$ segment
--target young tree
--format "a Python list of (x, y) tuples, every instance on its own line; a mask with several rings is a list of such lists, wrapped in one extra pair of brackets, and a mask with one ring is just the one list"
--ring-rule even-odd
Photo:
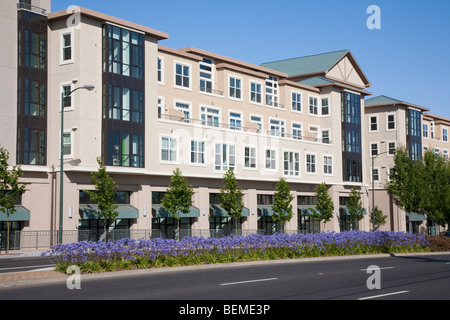
[(374, 230), (378, 230), (380, 227), (386, 223), (387, 216), (385, 215), (383, 215), (382, 211), (377, 207), (379, 206), (375, 206), (375, 209), (371, 211), (371, 222), (375, 224), (374, 229)]
[(309, 209), (311, 216), (320, 221), (324, 221), (324, 229), (325, 227), (325, 223), (331, 220), (333, 216), (334, 210), (334, 205), (331, 197), (328, 192), (325, 182), (316, 187), (316, 192), (317, 202), (315, 208)]
[(294, 198), (290, 191), (290, 187), (284, 178), (280, 178), (276, 185), (276, 191), (274, 195), (274, 203), (272, 206), (272, 210), (274, 211), (274, 215), (272, 217), (273, 221), (277, 223), (284, 223), (291, 220), (293, 213), (293, 208), (291, 203)]
[(350, 217), (350, 220), (355, 222), (356, 223), (360, 221), (364, 216), (365, 210), (362, 205), (360, 193), (357, 191), (355, 187), (353, 187), (349, 195), (349, 197), (348, 201), (346, 205), (348, 213)]
[(93, 203), (96, 203), (98, 206), (98, 211), (95, 211), (94, 214), (104, 219), (104, 238), (106, 243), (107, 237), (107, 221), (111, 220), (115, 221), (118, 215), (117, 206), (115, 199), (115, 197), (118, 187), (115, 182), (113, 178), (111, 178), (107, 172), (102, 160), (99, 156), (96, 161), (99, 165), (99, 168), (97, 172), (91, 172), (91, 182), (95, 187), (96, 191), (85, 190), (86, 193), (88, 193)]
[(167, 189), (167, 191), (161, 201), (163, 208), (169, 212), (177, 222), (178, 239), (179, 239), (180, 219), (180, 214), (186, 214), (190, 212), (190, 208), (192, 204), (193, 189), (191, 185), (188, 185), (186, 178), (182, 176), (182, 173), (178, 167), (176, 170), (174, 170), (170, 180), (170, 185)]
[(9, 153), (5, 148), (0, 147), (0, 211), (6, 212), (7, 220), (7, 234), (6, 253), (10, 252), (9, 251), (10, 229), (10, 215), (15, 213), (16, 210), (15, 207), (16, 198), (21, 195), (25, 192), (25, 185), (19, 185), (19, 178), (22, 177), (23, 173), (20, 167), (14, 165), (10, 171), (8, 162), (9, 158)]
[(242, 216), (242, 212), (244, 207), (243, 198), (243, 190), (239, 187), (233, 170), (229, 169), (224, 176), (223, 182), (224, 184), (220, 191), (219, 203), (222, 206), (229, 216), (233, 217), (235, 224), (235, 233), (238, 229), (238, 222)]

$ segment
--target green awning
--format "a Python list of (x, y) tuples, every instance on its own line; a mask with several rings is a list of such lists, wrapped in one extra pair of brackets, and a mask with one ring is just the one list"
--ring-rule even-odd
[[(117, 209), (118, 213), (117, 219), (134, 219), (139, 217), (139, 210), (133, 206), (128, 204), (119, 204)], [(94, 212), (98, 212), (98, 205), (96, 204), (80, 204), (79, 209), (82, 213), (82, 219), (102, 219), (102, 218), (94, 214)]]
[[(23, 206), (21, 205), (16, 205), (15, 207), (16, 211), (12, 214), (9, 215), (9, 221), (29, 221), (30, 219), (30, 211)], [(7, 220), (7, 214), (0, 209), (0, 222), (6, 222)]]
[(314, 206), (308, 205), (299, 205), (298, 204), (297, 209), (301, 210), (301, 214), (302, 216), (306, 216), (310, 214), (310, 211), (309, 210), (314, 208)]
[(259, 217), (260, 216), (271, 216), (275, 213), (274, 212), (272, 208), (272, 205), (258, 205), (257, 208)]
[[(158, 218), (173, 218), (172, 214), (165, 210), (162, 206), (162, 204), (154, 204), (152, 205), (153, 217)], [(200, 210), (194, 206), (190, 206), (190, 211), (186, 214), (181, 213), (179, 216), (181, 217), (179, 218), (191, 218), (200, 217)]]
[[(229, 216), (228, 215), (226, 211), (222, 206), (215, 204), (211, 204), (210, 207), (210, 212), (212, 209), (212, 216), (219, 217)], [(249, 209), (244, 207), (242, 213), (241, 212), (242, 217), (247, 217), (250, 215), (250, 211)]]
[(409, 212), (411, 213), (407, 213), (407, 217), (408, 217), (410, 221), (422, 221), (427, 220), (427, 216), (425, 215), (413, 212)]

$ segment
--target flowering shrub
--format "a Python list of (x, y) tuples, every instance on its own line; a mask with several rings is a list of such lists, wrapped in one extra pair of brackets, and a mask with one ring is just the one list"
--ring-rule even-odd
[(58, 244), (42, 254), (52, 257), (57, 266), (57, 270), (64, 272), (69, 265), (73, 264), (80, 265), (82, 272), (94, 272), (120, 269), (141, 268), (226, 262), (307, 257), (380, 253), (418, 252), (428, 250), (428, 241), (425, 237), (415, 234), (377, 231), (373, 232), (352, 231), (339, 233), (299, 234), (287, 235), (287, 234), (236, 236), (221, 238), (187, 237), (179, 241), (159, 238), (147, 240), (123, 239), (116, 242), (82, 242), (67, 244)]

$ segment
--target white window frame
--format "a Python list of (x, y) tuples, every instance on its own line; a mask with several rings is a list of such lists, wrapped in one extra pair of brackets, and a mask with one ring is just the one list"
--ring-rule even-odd
[[(396, 141), (388, 141), (386, 144), (387, 152), (387, 156), (393, 157), (395, 154), (397, 148), (397, 144)], [(390, 149), (391, 150), (389, 145), (393, 143), (394, 145), (394, 153), (390, 153)]]
[[(444, 142), (448, 142), (448, 128), (442, 128), (442, 141)], [(444, 133), (445, 131), (445, 135)]]
[[(206, 142), (202, 140), (191, 139), (190, 142), (190, 149), (189, 160), (191, 165), (205, 165), (206, 153)], [(199, 161), (200, 157), (201, 155), (203, 161)], [(200, 150), (200, 145), (202, 145), (203, 150)], [(195, 146), (195, 148), (193, 151), (193, 146)], [(193, 159), (193, 154), (194, 156), (194, 162)]]
[[(370, 153), (370, 157), (376, 156), (380, 153), (379, 144), (378, 142), (374, 142), (370, 143), (370, 148), (369, 146)], [(376, 146), (376, 154), (373, 154), (373, 148), (371, 147)]]
[(188, 101), (178, 100), (174, 100), (174, 109), (180, 111), (182, 111), (185, 116), (186, 116), (186, 108), (180, 107), (176, 105), (179, 104), (186, 105), (188, 106), (187, 111), (189, 116), (184, 118), (186, 119), (184, 120), (191, 119), (192, 119), (192, 103)]
[[(63, 149), (64, 147), (64, 135), (69, 135), (70, 137), (70, 154), (63, 154), (63, 159), (72, 159), (74, 156), (74, 130), (72, 129), (65, 129), (63, 132)], [(61, 151), (60, 149), (60, 153), (61, 155)], [(60, 147), (61, 149), (61, 144)]]
[[(331, 143), (331, 129), (327, 128), (320, 130), (321, 134), (320, 142), (322, 143), (329, 144)], [(325, 140), (324, 136), (324, 132), (328, 132), (327, 142), (323, 141)]]
[[(74, 62), (74, 34), (73, 30), (68, 30), (70, 31), (64, 31), (60, 33), (60, 64), (62, 65), (66, 64), (70, 64)], [(64, 44), (64, 36), (66, 35), (70, 35), (70, 39), (71, 43), (70, 46), (71, 58), (69, 59), (64, 59), (64, 49), (68, 48), (69, 46), (66, 47)]]
[[(161, 163), (165, 163), (176, 164), (178, 163), (179, 156), (178, 155), (178, 139), (177, 137), (162, 135), (160, 137), (160, 153), (159, 158)], [(168, 146), (167, 151), (168, 159), (163, 159), (163, 139), (168, 139)], [(175, 159), (171, 159), (171, 154), (174, 154)], [(172, 150), (172, 141), (174, 141), (174, 145)]]
[[(327, 117), (331, 116), (330, 99), (330, 97), (329, 96), (325, 96), (320, 98), (320, 112), (321, 116), (326, 117)], [(325, 115), (323, 112), (324, 105), (323, 104), (323, 100), (327, 100), (327, 112)]]
[(428, 139), (429, 137), (429, 127), (428, 123), (423, 123), (422, 128), (422, 137)]
[[(265, 118), (261, 115), (255, 114), (249, 114), (249, 121), (254, 124), (257, 124), (259, 128), (259, 133), (262, 133), (264, 129), (263, 118)], [(257, 120), (252, 119), (253, 117), (260, 118), (260, 121), (255, 121)]]
[[(244, 166), (243, 164), (244, 169), (249, 170), (257, 170), (258, 166), (257, 157), (258, 159), (257, 148), (254, 146), (246, 145), (245, 144), (244, 149), (243, 158), (244, 156), (243, 162)], [(246, 153), (246, 149), (250, 150), (249, 151), (249, 153), (248, 157), (247, 157)], [(250, 165), (251, 166), (247, 166), (246, 158), (248, 158), (249, 161), (248, 162)], [(253, 155), (255, 156), (252, 156), (252, 149), (253, 151)], [(251, 165), (254, 164), (253, 168)]]
[[(275, 149), (265, 148), (264, 151), (264, 169), (267, 171), (276, 171), (277, 169), (277, 150)], [(267, 151), (269, 151), (269, 158), (267, 152)], [(275, 166), (273, 167), (272, 168), (272, 163)], [(267, 166), (269, 163), (269, 167)]]
[[(262, 105), (263, 103), (263, 83), (258, 81), (253, 80), (249, 80), (249, 101), (250, 103), (258, 105)], [(260, 102), (256, 101), (252, 101), (252, 94), (255, 94), (255, 97), (259, 97)], [(257, 89), (259, 86), (259, 94), (256, 90), (255, 93), (252, 88), (252, 87), (253, 83)]]
[[(157, 72), (161, 74), (161, 80), (158, 79), (158, 84), (163, 85), (164, 85), (164, 78), (165, 80), (164, 73), (164, 57), (160, 56), (158, 56), (157, 59)], [(160, 64), (160, 66), (158, 65)], [(160, 60), (160, 63), (159, 62)]]
[[(63, 101), (64, 87), (69, 87), (70, 85), (70, 90), (71, 92), (74, 88), (74, 86), (72, 82), (61, 82), (60, 85), (60, 89), (59, 102), (60, 100), (59, 106), (59, 110), (61, 111), (63, 103), (62, 104)], [(69, 107), (65, 107), (64, 110), (64, 112), (69, 111), (73, 111), (74, 109), (74, 103), (75, 95), (71, 95), (70, 97), (71, 103)]]
[[(302, 140), (303, 136), (303, 124), (299, 122), (291, 122), (292, 136), (293, 139)], [(296, 134), (295, 131), (299, 131), (300, 133), (301, 134)], [(293, 127), (295, 126), (300, 126), (298, 127)]]
[[(278, 78), (276, 77), (268, 76), (270, 77), (265, 80), (266, 85), (265, 86), (265, 102), (266, 106), (275, 108), (279, 108), (280, 107), (279, 100), (279, 89)], [(271, 102), (270, 104), (267, 97), (272, 97)]]
[[(202, 93), (210, 94), (214, 94), (215, 92), (214, 85), (215, 81), (214, 76), (214, 60), (207, 58), (204, 59), (211, 61), (211, 63), (208, 63), (204, 61), (203, 60), (199, 62), (199, 91)], [(207, 92), (206, 87), (203, 91), (201, 85), (200, 87), (201, 80), (208, 81), (206, 82), (211, 82), (211, 92)], [(211, 71), (206, 70), (202, 69), (201, 68), (202, 65), (211, 68)], [(211, 75), (209, 79), (201, 76), (203, 75), (200, 74), (203, 73)]]
[[(389, 113), (387, 114), (386, 115), (386, 131), (395, 131), (396, 129), (396, 114), (394, 113)], [(394, 118), (393, 120), (394, 128), (390, 129), (389, 126), (389, 116), (393, 116)]]
[[(297, 91), (291, 90), (291, 111), (294, 112), (299, 113), (303, 113), (303, 102), (302, 104), (303, 95), (301, 92)], [(296, 108), (294, 108), (294, 103), (296, 106)], [(297, 107), (299, 107), (299, 111), (298, 109)], [(295, 100), (294, 98), (295, 96)]]
[[(220, 127), (221, 112), (221, 108), (213, 106), (201, 105), (200, 106), (200, 120), (202, 121), (202, 125), (210, 127)], [(213, 120), (212, 125), (209, 125), (210, 122), (208, 122), (208, 116), (215, 117), (217, 117), (217, 126), (214, 125), (214, 121)], [(210, 113), (209, 110), (213, 111), (211, 110), (217, 111), (217, 115), (216, 113)], [(201, 119), (203, 115), (205, 119)]]
[[(185, 90), (192, 91), (192, 64), (180, 61), (174, 60), (174, 87), (180, 89)], [(182, 74), (180, 75), (182, 78), (182, 85), (177, 85), (177, 75), (176, 71), (177, 65), (181, 65), (182, 67)], [(183, 82), (184, 77), (189, 79), (189, 86), (185, 86), (183, 85), (184, 81)], [(184, 67), (188, 67), (189, 72), (189, 76), (184, 75)]]
[[(312, 116), (318, 116), (320, 115), (319, 110), (320, 109), (319, 102), (320, 99), (319, 96), (313, 95), (308, 95), (308, 114)], [(311, 99), (315, 99), (316, 101), (316, 102), (315, 106), (311, 104)], [(317, 113), (311, 112), (311, 107), (315, 108), (316, 112)], [(314, 108), (313, 110), (314, 112)]]
[[(243, 130), (243, 116), (242, 112), (235, 111), (231, 110), (229, 110), (229, 129), (231, 130), (235, 130), (239, 131)], [(241, 124), (237, 125), (233, 125), (231, 124), (232, 120), (236, 121), (235, 122), (235, 124), (238, 122)], [(240, 116), (238, 117), (234, 116), (231, 114), (238, 115)]]
[[(286, 121), (282, 119), (276, 118), (269, 118), (269, 131), (270, 135), (280, 137), (285, 137), (286, 133)], [(272, 129), (272, 124), (275, 128), (276, 127), (280, 130), (274, 131)], [(278, 124), (272, 123), (272, 121), (277, 121), (280, 123)], [(274, 132), (278, 132), (280, 134), (274, 134)]]
[[(333, 156), (328, 154), (324, 154), (323, 157), (323, 174), (329, 176), (333, 176), (334, 174), (333, 162), (334, 162)], [(326, 159), (330, 159), (331, 160), (331, 164), (329, 163), (328, 162)], [(332, 172), (327, 172), (330, 171)]]
[[(308, 174), (317, 174), (317, 168), (318, 164), (317, 159), (317, 154), (315, 153), (307, 152), (305, 155), (305, 172)], [(308, 161), (308, 157), (310, 157), (313, 156), (314, 158), (314, 162)], [(312, 172), (311, 167), (312, 169), (311, 165), (313, 165), (314, 170)]]
[[(300, 162), (301, 164), (300, 156), (301, 156), (300, 152), (292, 150), (283, 150), (283, 175), (286, 176), (295, 177), (299, 177), (300, 175)], [(286, 169), (286, 164), (288, 164), (288, 169)], [(286, 154), (288, 155), (288, 159), (286, 159)]]
[(443, 149), (443, 155), (444, 159), (449, 159), (449, 150), (447, 149)]
[[(379, 130), (379, 128), (378, 115), (370, 115), (369, 118), (369, 132), (378, 132)], [(375, 118), (376, 120), (375, 125), (376, 123), (376, 128), (374, 131), (372, 128), (372, 118)]]
[[(243, 101), (243, 78), (232, 74), (229, 74), (228, 77), (228, 98), (232, 100)], [(240, 86), (240, 87), (235, 86), (235, 87), (232, 87), (231, 84), (231, 80), (232, 78), (236, 80), (239, 80)], [(235, 92), (235, 95), (238, 91), (239, 93), (239, 97), (234, 96), (236, 97), (231, 96), (231, 92), (230, 92), (232, 88), (234, 88)]]
[(381, 177), (380, 176), (380, 171), (379, 167), (373, 167), (372, 169), (372, 173), (370, 178), (371, 180), (371, 181), (375, 182), (379, 182)]
[[(214, 171), (220, 172), (224, 172), (228, 170), (228, 169), (232, 169), (235, 173), (236, 171), (236, 147), (234, 144), (230, 144), (221, 142), (216, 142), (214, 145)], [(226, 164), (223, 163), (224, 155), (223, 150), (224, 145), (226, 150), (225, 149)], [(217, 162), (217, 156), (220, 156), (221, 161), (219, 165)], [(220, 153), (217, 153), (217, 146), (220, 146)], [(232, 166), (230, 161), (233, 158), (234, 161)]]

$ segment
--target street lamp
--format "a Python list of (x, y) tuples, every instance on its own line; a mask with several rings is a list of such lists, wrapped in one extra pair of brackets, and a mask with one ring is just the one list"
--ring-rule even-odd
[(375, 231), (375, 214), (374, 209), (375, 205), (374, 194), (374, 159), (380, 155), (388, 153), (390, 151), (386, 151), (375, 155), (372, 154), (372, 213), (373, 231)]
[(76, 88), (68, 94), (62, 98), (61, 111), (61, 121), (60, 144), (60, 198), (59, 221), (59, 225), (58, 242), (62, 244), (63, 221), (63, 147), (64, 125), (64, 110), (65, 100), (70, 97), (72, 93), (80, 89), (84, 89), (90, 91), (95, 89), (95, 85), (84, 85), (84, 86)]

